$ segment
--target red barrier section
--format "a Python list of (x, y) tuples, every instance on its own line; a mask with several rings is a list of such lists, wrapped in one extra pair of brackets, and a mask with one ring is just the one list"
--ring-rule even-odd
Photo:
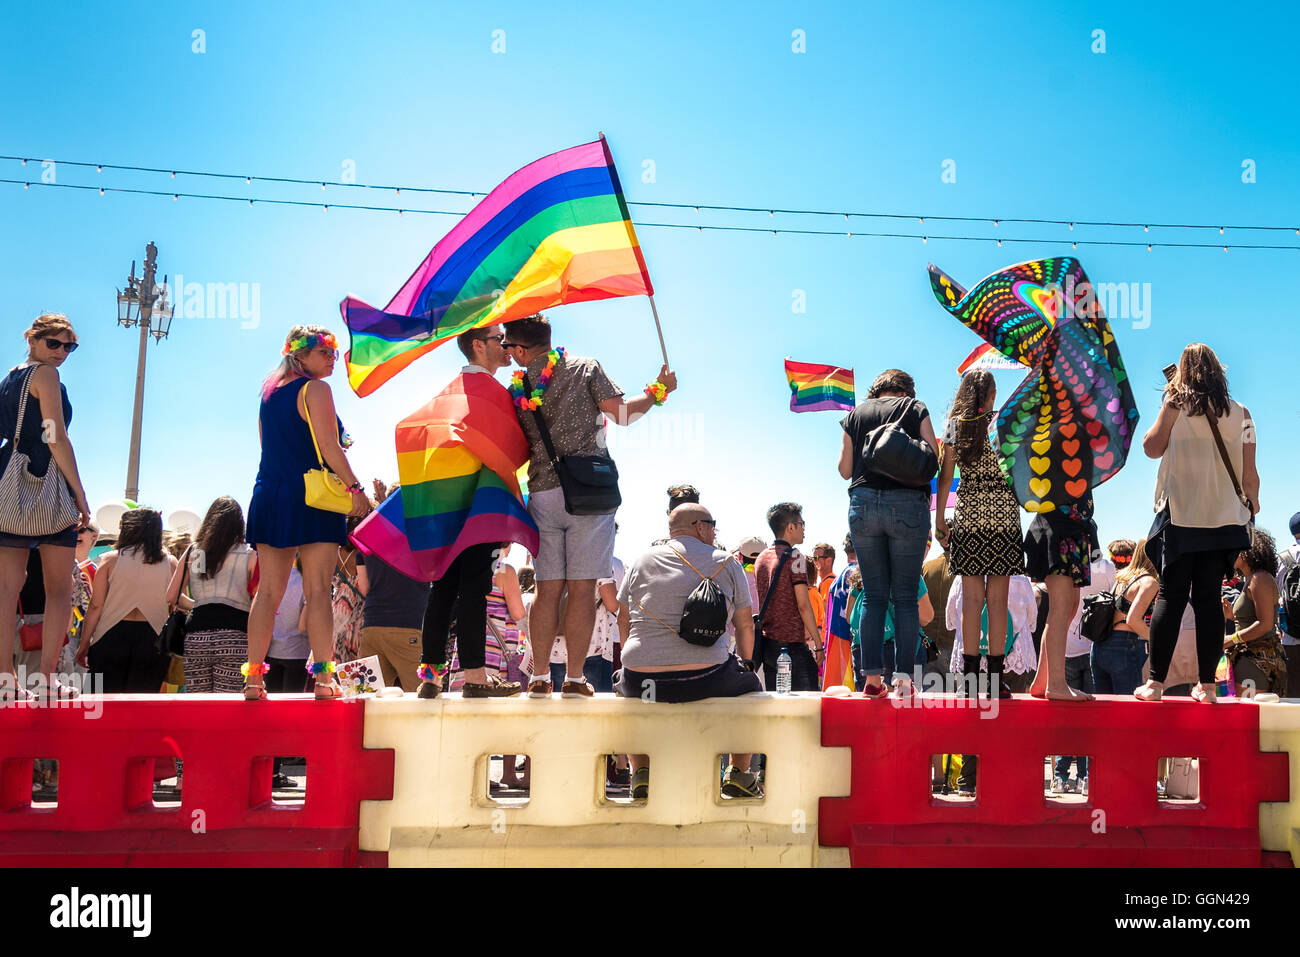
[[(849, 847), (854, 867), (941, 866), (1259, 866), (1263, 863), (1258, 826), (1260, 802), (1289, 800), (1288, 755), (1259, 752), (1259, 708), (1248, 704), (1201, 705), (1186, 699), (1149, 704), (1110, 695), (1089, 703), (1047, 702), (1022, 696), (1001, 702), (997, 713), (953, 706), (956, 698), (926, 695), (899, 709), (890, 701), (827, 697), (822, 704), (822, 744), (852, 747), (851, 796), (820, 799), (819, 840), (823, 846)], [(944, 752), (978, 755), (977, 800), (961, 804), (931, 796), (930, 757)], [(1087, 803), (1053, 803), (1044, 794), (1044, 757), (1053, 754), (1087, 755), (1091, 758)], [(1164, 757), (1199, 757), (1201, 794), (1195, 804), (1171, 805), (1157, 801), (1157, 760)]]
[[(0, 866), (357, 866), (360, 801), (392, 799), (394, 752), (363, 749), (364, 701), (316, 701), (305, 695), (251, 703), (233, 696), (93, 695), (76, 708), (0, 707)], [(270, 794), (273, 757), (305, 757), (308, 785), (302, 805), (273, 804)], [(179, 756), (185, 763), (179, 808), (155, 808), (152, 795), (156, 758)], [(31, 807), (32, 759), (53, 758), (59, 762), (57, 808)]]

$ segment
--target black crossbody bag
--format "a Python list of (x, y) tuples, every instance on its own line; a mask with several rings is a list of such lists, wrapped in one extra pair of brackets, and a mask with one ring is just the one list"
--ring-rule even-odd
[(160, 638), (161, 653), (183, 657), (184, 651), (188, 613), (180, 609), (180, 597), (184, 593), (189, 570), (189, 560), (192, 544), (182, 556), (182, 573), (177, 596), (177, 608), (169, 615)]
[[(592, 515), (613, 513), (622, 504), (618, 485), (618, 470), (609, 454), (557, 456), (545, 419), (539, 410), (532, 410), (536, 424), (551, 463), (559, 479), (565, 502), (566, 511), (573, 515)], [(525, 373), (522, 383), (525, 395), (530, 393), (532, 388)]]

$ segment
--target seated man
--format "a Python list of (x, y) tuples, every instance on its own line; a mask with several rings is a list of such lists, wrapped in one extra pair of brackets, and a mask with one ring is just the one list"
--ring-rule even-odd
[[(621, 671), (614, 685), (618, 695), (668, 703), (688, 702), (713, 697), (731, 697), (763, 691), (758, 678), (731, 652), (724, 632), (710, 645), (693, 644), (680, 637), (680, 626), (687, 599), (704, 578), (710, 578), (722, 592), (734, 628), (737, 652), (746, 660), (751, 656), (754, 634), (749, 587), (744, 572), (734, 558), (713, 546), (716, 524), (706, 508), (692, 502), (677, 506), (669, 516), (670, 539), (639, 557), (627, 571), (619, 593), (618, 625), (622, 641)], [(756, 776), (747, 770), (750, 755), (734, 754), (724, 776), (723, 793), (733, 796), (757, 796)], [(644, 755), (633, 755), (633, 797), (644, 797), (648, 788), (648, 763)]]

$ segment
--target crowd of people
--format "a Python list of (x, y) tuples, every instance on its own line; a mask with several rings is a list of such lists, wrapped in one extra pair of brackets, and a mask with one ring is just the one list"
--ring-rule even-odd
[[(295, 326), (286, 337), (281, 363), (263, 385), (259, 421), (261, 459), (247, 515), (230, 495), (212, 502), (193, 537), (168, 533), (157, 510), (133, 507), (112, 536), (94, 528), (67, 429), (73, 410), (58, 371), (78, 344), (66, 316), (41, 315), (26, 333), (29, 358), (0, 381), (0, 474), (25, 469), (53, 529), (0, 502), (0, 598), (17, 612), (0, 618), (0, 702), (77, 696), (72, 674), (91, 672), (102, 692), (228, 692), (261, 701), (269, 692), (341, 697), (336, 665), (359, 657), (377, 657), (385, 683), (433, 700), (447, 690), (473, 697), (589, 698), (600, 691), (665, 704), (788, 689), (812, 692), (843, 685), (866, 698), (910, 698), (927, 675), (956, 676), (966, 696), (1003, 697), (1017, 692), (1065, 702), (1118, 693), (1152, 703), (1174, 694), (1212, 703), (1219, 693), (1300, 695), (1300, 515), (1291, 518), (1292, 544), (1279, 555), (1272, 536), (1254, 524), (1260, 494), (1250, 411), (1230, 397), (1223, 368), (1208, 345), (1187, 346), (1141, 447), (1159, 462), (1153, 527), (1145, 538), (1112, 542), (1103, 558), (1090, 498), (1061, 510), (1037, 512), (1022, 534), (1021, 507), (989, 439), (998, 395), (990, 372), (966, 373), (939, 431), (906, 371), (886, 369), (845, 419), (838, 468), (848, 485), (847, 534), (840, 549), (822, 541), (807, 556), (801, 505), (782, 501), (767, 510), (768, 540), (752, 535), (730, 550), (718, 546), (714, 516), (692, 485), (670, 486), (664, 537), (624, 566), (614, 555), (617, 499), (574, 478), (593, 461), (612, 467), (603, 437), (606, 421), (625, 427), (663, 403), (678, 383), (666, 365), (642, 393), (629, 399), (596, 361), (552, 347), (550, 322), (539, 316), (467, 331), (456, 341), (467, 362), (460, 375), (491, 378), (512, 363), (520, 368), (509, 391), (529, 453), (527, 509), (539, 532), (537, 553), (512, 566), (509, 541), (477, 542), (461, 549), (437, 581), (420, 581), (358, 548), (350, 533), (392, 491), (376, 479), (368, 495), (347, 460), (349, 442), (327, 382), (339, 357), (335, 337), (322, 326)], [(323, 466), (347, 485), (347, 513), (306, 505), (304, 473)], [(893, 431), (928, 473), (922, 483), (883, 469), (876, 449), (883, 430)], [(757, 794), (761, 761), (730, 755), (723, 792), (737, 797)], [(649, 781), (644, 755), (611, 762), (610, 774), (643, 795)], [(1097, 636), (1082, 632), (1085, 601), (1110, 615)], [(1053, 789), (1063, 788), (1072, 760), (1086, 783), (1087, 757), (1060, 756)], [(930, 477), (944, 490), (959, 468), (954, 511), (930, 493)], [(515, 756), (505, 756), (505, 782), (518, 782)], [(18, 680), (16, 664), (38, 679), (29, 687)]]

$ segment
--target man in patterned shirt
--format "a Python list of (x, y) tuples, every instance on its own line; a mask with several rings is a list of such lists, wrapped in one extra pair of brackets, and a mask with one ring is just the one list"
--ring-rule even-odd
[[(568, 665), (561, 691), (564, 698), (590, 698), (595, 691), (582, 673), (594, 625), (595, 605), (584, 597), (595, 595), (596, 581), (611, 577), (616, 514), (576, 515), (568, 513), (562, 488), (535, 421), (538, 413), (543, 415), (557, 456), (604, 454), (604, 416), (624, 426), (642, 417), (656, 401), (650, 391), (628, 400), (595, 358), (572, 356), (551, 348), (551, 324), (538, 314), (509, 322), (504, 347), (512, 360), (526, 370), (528, 394), (542, 387), (540, 377), (548, 365), (554, 365), (535, 412), (515, 406), (519, 422), (530, 444), (528, 509), (540, 532), (539, 554), (535, 557), (537, 592), (529, 623), (535, 674), (529, 677), (529, 697), (549, 697), (554, 691), (547, 668), (557, 631), (561, 596), (567, 586), (570, 596), (584, 596), (583, 600), (569, 601), (563, 629)], [(665, 365), (657, 376), (665, 395), (676, 389), (676, 376)]]

